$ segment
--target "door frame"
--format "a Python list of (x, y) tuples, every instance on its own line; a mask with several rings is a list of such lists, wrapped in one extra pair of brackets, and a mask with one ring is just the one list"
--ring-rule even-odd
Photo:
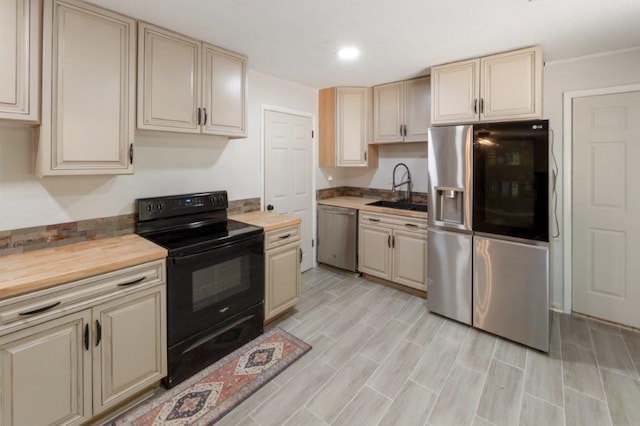
[(616, 94), (636, 91), (640, 91), (640, 84), (632, 84), (628, 85), (616, 86), (565, 92), (563, 96), (563, 210), (563, 225), (564, 235), (562, 239), (563, 247), (563, 263), (564, 267), (563, 278), (564, 289), (563, 306), (563, 312), (570, 315), (572, 311), (572, 291), (573, 287), (572, 276), (572, 237), (573, 195), (572, 191), (573, 179), (572, 161), (573, 143), (572, 135), (573, 129), (573, 100), (577, 98), (602, 95)]
[[(265, 136), (265, 129), (266, 123), (265, 116), (267, 111), (269, 111), (311, 118), (313, 135), (312, 138), (312, 158), (311, 171), (312, 213), (315, 209), (317, 204), (316, 193), (316, 165), (318, 161), (317, 137), (318, 133), (317, 124), (317, 118), (316, 114), (310, 113), (288, 108), (265, 104), (261, 104), (260, 122), (260, 164), (261, 168), (260, 177), (260, 210), (263, 211), (265, 207), (266, 158), (265, 153), (265, 147), (266, 143)], [(312, 240), (316, 240), (315, 236), (317, 232), (317, 218), (315, 214), (312, 214), (312, 222), (311, 226), (312, 234)], [(317, 247), (315, 243), (312, 244), (312, 268), (317, 267), (317, 258), (316, 253)]]

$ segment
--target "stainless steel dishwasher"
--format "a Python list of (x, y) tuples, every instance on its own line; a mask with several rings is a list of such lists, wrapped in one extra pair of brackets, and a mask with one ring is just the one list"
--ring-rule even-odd
[(357, 210), (355, 209), (323, 205), (318, 205), (318, 233), (317, 237), (318, 245), (318, 262), (327, 264), (336, 267), (352, 271), (356, 271), (357, 267)]

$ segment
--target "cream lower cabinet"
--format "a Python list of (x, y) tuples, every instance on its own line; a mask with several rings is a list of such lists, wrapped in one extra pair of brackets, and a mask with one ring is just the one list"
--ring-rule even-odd
[(136, 20), (76, 0), (43, 0), (43, 60), (42, 123), (40, 128), (36, 173), (41, 176), (56, 175), (133, 174), (133, 149), (135, 125), (136, 43)]
[(293, 307), (299, 300), (301, 288), (301, 271), (300, 266), (301, 260), (300, 225), (267, 232), (265, 236), (265, 322)]
[(164, 276), (164, 261), (156, 261), (72, 283), (0, 301), (0, 417), (3, 425), (83, 424), (154, 384), (166, 375), (166, 292)]
[(358, 268), (360, 272), (388, 280), (400, 284), (421, 290), (426, 290), (427, 229), (427, 219), (421, 219), (367, 212), (361, 211), (359, 215), (359, 263)]

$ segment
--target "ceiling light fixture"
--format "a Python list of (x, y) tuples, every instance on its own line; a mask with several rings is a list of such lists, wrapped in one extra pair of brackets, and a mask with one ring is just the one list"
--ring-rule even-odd
[(347, 46), (349, 47), (344, 47), (339, 50), (338, 53), (338, 57), (342, 59), (342, 60), (349, 61), (354, 60), (359, 57), (360, 53), (359, 49), (355, 47), (351, 46)]

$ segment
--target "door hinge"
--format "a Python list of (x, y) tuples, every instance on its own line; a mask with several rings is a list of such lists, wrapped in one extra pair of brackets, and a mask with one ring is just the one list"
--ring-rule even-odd
[(311, 242), (312, 248), (315, 247), (315, 241), (313, 238)]

